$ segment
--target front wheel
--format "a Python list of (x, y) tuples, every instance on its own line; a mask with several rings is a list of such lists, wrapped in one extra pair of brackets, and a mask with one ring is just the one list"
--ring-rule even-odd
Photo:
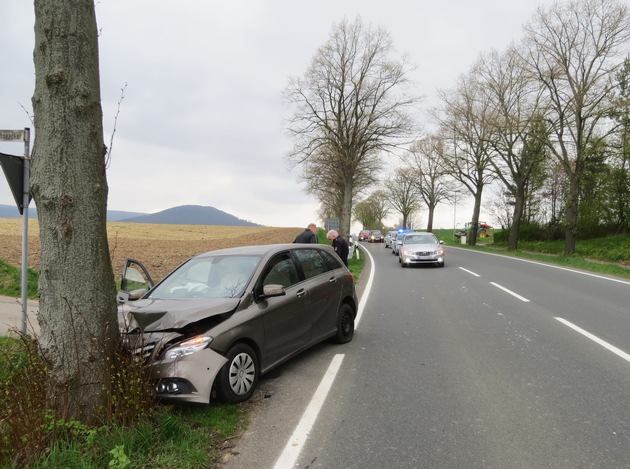
[(354, 332), (354, 309), (349, 305), (344, 302), (339, 309), (337, 319), (337, 330), (336, 334), (333, 338), (333, 342), (340, 344), (347, 343), (352, 340)]
[(227, 403), (234, 404), (246, 401), (251, 397), (257, 385), (260, 371), (259, 370), (258, 357), (249, 345), (243, 343), (239, 343), (232, 347), (225, 356), (229, 360), (222, 368), (217, 377), (217, 395), (220, 401)]

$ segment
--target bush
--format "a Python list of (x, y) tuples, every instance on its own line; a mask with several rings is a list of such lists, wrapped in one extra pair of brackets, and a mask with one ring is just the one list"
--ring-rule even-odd
[(493, 241), (495, 245), (507, 245), (509, 240), (509, 230), (496, 230), (493, 234)]

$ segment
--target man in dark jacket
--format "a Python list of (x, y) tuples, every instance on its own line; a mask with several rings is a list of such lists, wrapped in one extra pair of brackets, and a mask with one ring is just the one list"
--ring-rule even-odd
[(315, 224), (311, 222), (305, 230), (296, 237), (293, 243), (317, 243), (317, 238), (316, 234), (317, 232), (317, 228)]
[(341, 259), (347, 268), (348, 264), (349, 246), (345, 239), (340, 236), (336, 230), (330, 230), (327, 234), (327, 238), (332, 241), (332, 245), (334, 249), (337, 254)]

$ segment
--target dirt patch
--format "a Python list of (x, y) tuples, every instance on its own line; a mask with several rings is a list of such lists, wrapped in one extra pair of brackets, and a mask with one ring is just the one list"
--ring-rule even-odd
[[(304, 228), (262, 227), (237, 227), (194, 225), (174, 225), (112, 222), (107, 224), (109, 250), (115, 276), (119, 276), (126, 258), (131, 257), (144, 263), (156, 280), (160, 279), (182, 262), (192, 256), (200, 253), (223, 248), (250, 245), (290, 243)], [(0, 258), (9, 264), (20, 266), (22, 254), (22, 220), (18, 218), (0, 218)], [(37, 221), (30, 219), (28, 229), (28, 267), (38, 270), (40, 257), (39, 227)]]

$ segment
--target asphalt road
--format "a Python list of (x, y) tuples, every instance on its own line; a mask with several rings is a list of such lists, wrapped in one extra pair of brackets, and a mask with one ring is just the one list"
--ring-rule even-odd
[[(236, 442), (225, 469), (278, 467), (333, 468), (630, 468), (630, 408), (627, 401), (630, 381), (630, 283), (539, 264), (455, 248), (448, 249), (445, 268), (419, 267), (402, 269), (391, 252), (380, 244), (362, 244), (372, 255), (374, 263), (362, 276), (359, 290), (365, 302), (354, 340), (345, 346), (323, 344), (284, 365), (275, 375), (262, 381), (258, 409), (249, 430)], [(336, 362), (339, 368), (325, 397), (317, 399), (314, 414), (312, 397), (330, 374), (329, 367)], [(366, 277), (372, 271), (374, 280), (368, 292)], [(304, 418), (313, 424), (304, 428)]]
[[(0, 296), (0, 336), (12, 335), (16, 336), (18, 332), (22, 332), (23, 326), (23, 308), (20, 298)], [(38, 310), (38, 302), (33, 300), (27, 300), (26, 306), (26, 328), (25, 332), (31, 333), (33, 332), (37, 333), (39, 330), (36, 317)]]

